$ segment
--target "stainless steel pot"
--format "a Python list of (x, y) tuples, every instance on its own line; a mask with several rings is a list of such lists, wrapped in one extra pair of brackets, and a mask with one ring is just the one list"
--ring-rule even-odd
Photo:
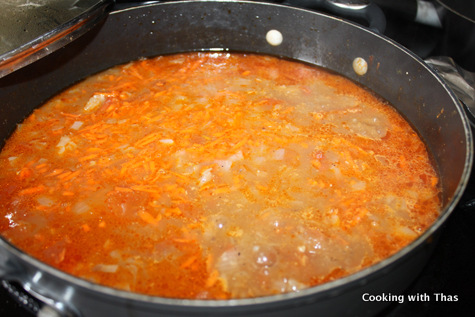
[[(258, 316), (316, 315), (325, 316), (372, 316), (391, 303), (387, 301), (367, 302), (363, 300), (363, 294), (401, 294), (420, 272), (432, 252), (442, 225), (456, 206), (467, 183), (472, 163), (473, 143), (469, 125), (460, 103), (440, 77), (415, 55), (386, 38), (360, 26), (336, 18), (311, 11), (274, 4), (245, 1), (176, 1), (142, 6), (113, 12), (99, 25), (75, 41), (34, 63), (0, 79), (0, 136), (5, 140), (22, 120), (45, 100), (78, 80), (111, 66), (143, 57), (190, 51), (242, 51), (276, 55), (322, 66), (342, 74), (370, 88), (393, 104), (413, 125), (425, 141), (440, 172), (443, 208), (440, 217), (421, 237), (393, 256), (360, 272), (338, 280), (294, 293), (251, 299), (229, 300), (180, 300), (146, 296), (104, 287), (63, 273), (23, 253), (5, 240), (0, 238), (0, 277), (5, 280), (18, 282), (28, 292), (46, 304), (43, 312), (74, 316), (173, 316), (202, 315), (210, 316), (235, 315)], [(277, 29), (284, 36), (281, 45), (271, 45), (266, 40), (266, 32)], [(355, 74), (352, 64), (358, 56), (368, 62), (368, 71), (362, 75)]]

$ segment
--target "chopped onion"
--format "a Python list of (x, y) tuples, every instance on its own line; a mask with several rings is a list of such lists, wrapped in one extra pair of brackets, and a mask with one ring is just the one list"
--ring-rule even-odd
[(171, 58), (170, 63), (175, 64), (181, 64), (185, 62), (185, 58), (183, 57), (178, 57), (173, 59), (172, 60)]
[(16, 156), (11, 156), (13, 157), (9, 157), (8, 160), (12, 167), (13, 165), (14, 167), (14, 164), (17, 158)]
[(242, 152), (243, 151), (239, 151), (229, 157), (228, 159), (224, 160), (216, 160), (215, 163), (224, 171), (229, 171), (234, 161), (242, 160), (244, 158)]
[(215, 160), (216, 164), (224, 171), (229, 171), (233, 163), (231, 160)]
[(266, 161), (265, 157), (259, 156), (260, 157), (256, 157), (252, 160), (257, 164), (262, 164)]
[(103, 94), (95, 94), (90, 98), (84, 107), (84, 111), (88, 112), (94, 110), (100, 106), (103, 105), (106, 100), (106, 96)]
[(120, 259), (121, 257), (120, 252), (118, 250), (114, 250), (109, 253), (110, 257), (117, 259)]
[(239, 151), (233, 155), (229, 157), (229, 160), (233, 162), (235, 161), (242, 160), (244, 158), (243, 155), (242, 151)]
[(58, 150), (58, 154), (62, 154), (64, 153), (66, 149), (72, 149), (76, 147), (76, 144), (72, 141), (71, 141), (70, 137), (66, 135), (67, 136), (62, 136), (60, 140), (56, 146), (56, 147), (60, 148)]
[(334, 166), (330, 167), (330, 170), (333, 171), (336, 177), (342, 177), (342, 175), (341, 171), (338, 167)]
[(116, 273), (118, 269), (118, 265), (117, 264), (113, 265), (101, 264), (97, 264), (99, 265), (94, 266), (93, 271), (98, 271), (106, 273)]
[(174, 140), (172, 139), (161, 139), (160, 142), (164, 144), (173, 144), (174, 142)]
[(400, 234), (415, 238), (418, 234), (414, 231), (408, 227), (406, 226), (399, 226), (398, 229), (398, 231)]
[(285, 149), (279, 149), (275, 151), (274, 152), (274, 159), (277, 160), (283, 160), (284, 158), (285, 153)]
[(54, 200), (53, 200), (50, 198), (44, 196), (40, 196), (42, 197), (37, 198), (37, 202), (42, 206), (50, 207), (54, 205)]
[(355, 182), (351, 185), (352, 189), (357, 191), (362, 190), (364, 190), (366, 187), (366, 182), (362, 181), (357, 181)]
[(59, 147), (63, 147), (67, 145), (71, 140), (69, 136), (62, 136), (60, 140), (56, 146)]
[(282, 293), (293, 291), (293, 292), (297, 292), (302, 289), (303, 289), (309, 286), (294, 279), (285, 277), (280, 280), (281, 281), (277, 280), (273, 283), (275, 288), (280, 289)]
[(212, 168), (208, 168), (202, 172), (202, 176), (200, 178), (200, 185), (202, 185), (208, 182), (213, 178), (213, 174), (211, 172)]
[(219, 272), (223, 275), (230, 274), (231, 276), (238, 270), (239, 264), (239, 253), (236, 248), (232, 248), (222, 253), (222, 254), (219, 258), (216, 266)]
[(389, 165), (389, 161), (385, 156), (381, 155), (374, 155), (374, 158), (378, 161), (384, 165)]
[(71, 126), (70, 128), (74, 130), (78, 130), (83, 124), (83, 122), (81, 121), (75, 121)]
[(82, 201), (80, 201), (73, 205), (72, 210), (74, 212), (77, 214), (81, 214), (90, 210), (91, 208), (88, 204)]

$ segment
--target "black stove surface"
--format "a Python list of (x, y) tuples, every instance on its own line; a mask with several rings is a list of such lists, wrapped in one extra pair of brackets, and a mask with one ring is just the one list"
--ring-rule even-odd
[[(444, 226), (440, 239), (432, 256), (421, 274), (404, 293), (404, 299), (402, 303), (394, 302), (376, 317), (423, 316), (439, 317), (444, 316), (475, 316), (475, 263), (475, 207), (471, 208), (465, 207), (465, 203), (475, 198), (475, 173), (472, 172), (471, 180), (459, 206), (454, 211)], [(386, 35), (412, 51), (423, 59), (441, 53), (438, 47), (443, 34), (443, 29), (433, 27), (412, 22), (386, 11), (387, 22)], [(0, 283), (0, 316), (30, 317), (35, 315), (23, 306), (25, 305), (17, 302)], [(409, 301), (410, 295), (419, 296), (417, 301)]]

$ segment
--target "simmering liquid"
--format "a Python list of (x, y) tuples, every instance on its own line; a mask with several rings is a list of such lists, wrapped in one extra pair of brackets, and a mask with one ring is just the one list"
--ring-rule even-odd
[(438, 216), (440, 206), (437, 175), (424, 144), (408, 123), (388, 104), (349, 80), (316, 67), (266, 56), (217, 53), (192, 53), (141, 60), (115, 67), (86, 79), (51, 99), (27, 118), (7, 142), (0, 155), (0, 232), (9, 241), (27, 253), (65, 272), (96, 283), (133, 292), (176, 298), (205, 299), (247, 298), (296, 291), (352, 274), (393, 254), (419, 236)]

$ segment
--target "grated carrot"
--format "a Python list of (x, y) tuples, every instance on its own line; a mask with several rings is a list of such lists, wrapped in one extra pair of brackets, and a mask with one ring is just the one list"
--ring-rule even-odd
[(205, 287), (209, 288), (213, 286), (217, 283), (219, 277), (219, 273), (215, 268), (209, 275), (206, 281)]
[(38, 186), (27, 188), (20, 191), (19, 192), (18, 194), (21, 195), (25, 195), (34, 194), (45, 191), (47, 188), (43, 185), (38, 185)]
[(188, 259), (179, 266), (182, 268), (187, 268), (192, 266), (192, 264), (199, 258), (195, 255), (193, 256), (191, 256), (187, 258)]
[(61, 177), (62, 181), (67, 181), (72, 179), (78, 176), (81, 172), (81, 170), (77, 170), (77, 171), (72, 172), (68, 174), (63, 177)]
[(114, 190), (116, 191), (123, 192), (134, 192), (131, 188), (123, 187), (116, 186), (115, 188), (114, 186)]
[(161, 214), (157, 214), (157, 215), (158, 216), (154, 217), (149, 213), (145, 211), (140, 211), (138, 214), (141, 219), (146, 222), (153, 225), (157, 225), (160, 221), (162, 217)]
[(50, 177), (58, 175), (64, 172), (64, 170), (62, 169), (56, 169), (54, 170), (50, 173), (45, 176)]
[(98, 154), (92, 154), (90, 155), (78, 158), (78, 162), (82, 162), (93, 159), (98, 157)]

